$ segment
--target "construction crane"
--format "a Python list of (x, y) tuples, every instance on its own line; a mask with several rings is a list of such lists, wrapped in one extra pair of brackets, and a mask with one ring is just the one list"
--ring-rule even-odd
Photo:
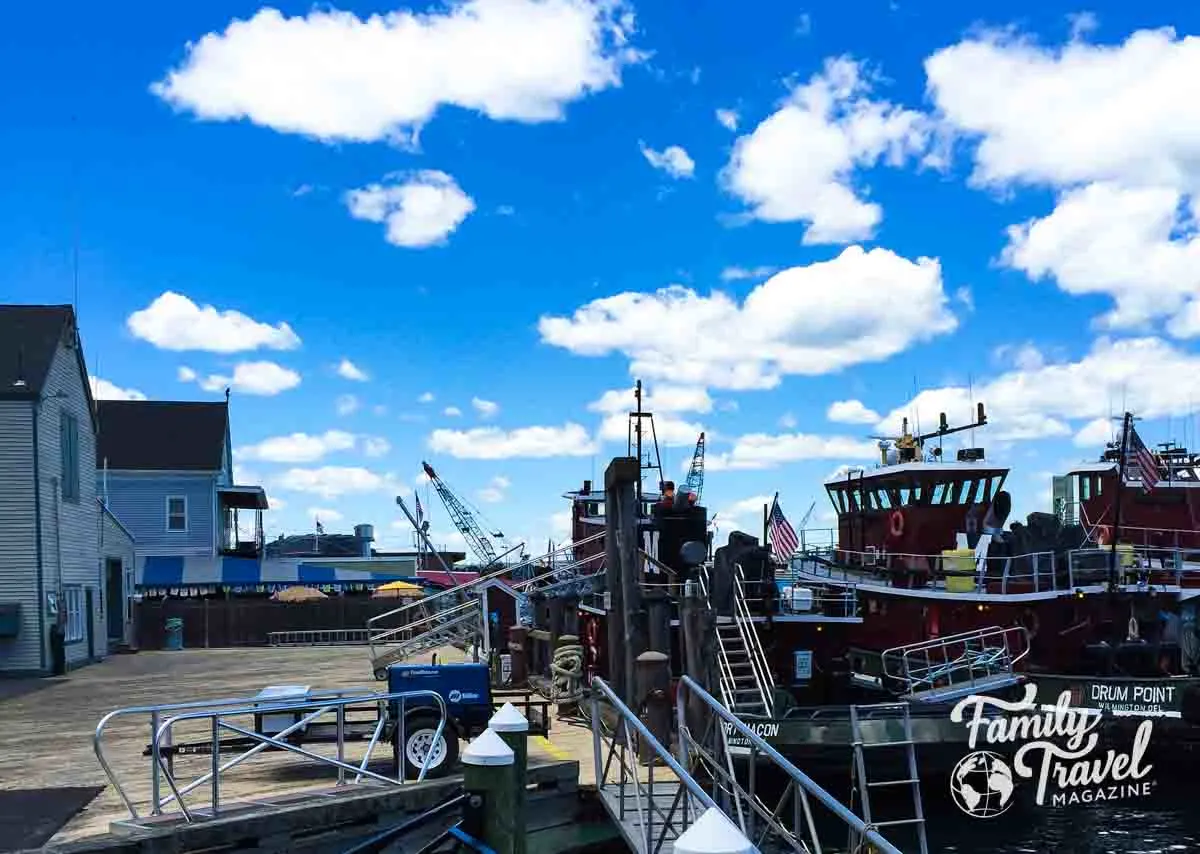
[[(423, 469), (446, 508), (455, 526), (485, 568), (498, 562), (497, 553), (489, 537), (466, 506), (437, 474), (431, 465), (423, 461)], [(492, 538), (503, 539), (503, 533), (498, 531), (490, 534)]]
[(698, 502), (701, 496), (704, 482), (705, 440), (705, 433), (701, 432), (696, 444), (692, 462), (686, 480), (685, 487), (695, 493)]
[(798, 530), (803, 531), (807, 526), (809, 521), (812, 516), (816, 506), (816, 501), (813, 501), (801, 520), (797, 528)]

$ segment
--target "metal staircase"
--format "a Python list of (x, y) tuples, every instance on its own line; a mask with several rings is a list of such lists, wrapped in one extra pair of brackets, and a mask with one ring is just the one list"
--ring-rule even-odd
[[(921, 854), (928, 854), (925, 819), (909, 707), (906, 702), (849, 707), (854, 753), (851, 774), (851, 808), (860, 807), (863, 820), (867, 827), (878, 828), (908, 826), (915, 830)], [(902, 787), (910, 788), (912, 800), (912, 816), (882, 820), (872, 810), (871, 789)], [(895, 779), (871, 780), (867, 773), (867, 751), (881, 748), (903, 749), (905, 777)], [(863, 841), (852, 827), (848, 847), (852, 851), (860, 851)], [(870, 720), (863, 721), (864, 713)]]
[[(385, 679), (388, 666), (439, 647), (450, 646), (469, 652), (472, 647), (488, 650), (488, 630), (486, 601), (489, 591), (496, 590), (517, 600), (519, 605), (530, 593), (550, 592), (559, 587), (584, 582), (596, 576), (604, 552), (563, 564), (557, 559), (577, 546), (601, 539), (605, 534), (599, 533), (522, 563), (497, 569), (457, 586), (432, 594), (371, 618), (367, 623), (369, 654), (375, 679)], [(548, 565), (551, 569), (519, 582), (510, 584), (509, 578), (521, 575), (522, 570), (536, 571), (539, 565)]]
[(989, 627), (915, 643), (887, 650), (882, 655), (883, 687), (906, 699), (924, 702), (945, 702), (970, 694), (1016, 684), (1024, 678), (1013, 668), (1029, 653), (1029, 632), (1024, 627), (1015, 625), (1006, 627)]
[[(720, 697), (727, 708), (739, 717), (743, 715), (773, 717), (775, 684), (746, 597), (744, 574), (740, 564), (734, 564), (732, 617), (718, 617), (716, 627)], [(699, 576), (703, 595), (708, 598), (708, 568), (702, 568)]]

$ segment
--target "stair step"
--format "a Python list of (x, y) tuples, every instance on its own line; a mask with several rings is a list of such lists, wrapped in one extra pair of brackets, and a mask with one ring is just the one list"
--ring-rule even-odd
[(909, 746), (913, 745), (913, 741), (909, 740), (902, 740), (900, 741), (874, 742), (866, 743), (860, 743), (860, 747), (864, 748), (889, 747)]
[(866, 783), (870, 787), (882, 787), (902, 785), (918, 783), (919, 779), (903, 779), (901, 780), (895, 780), (872, 782)]
[(877, 828), (889, 826), (894, 826), (918, 824), (925, 824), (925, 818), (910, 818), (908, 819), (903, 819), (877, 822), (873, 822), (874, 827)]

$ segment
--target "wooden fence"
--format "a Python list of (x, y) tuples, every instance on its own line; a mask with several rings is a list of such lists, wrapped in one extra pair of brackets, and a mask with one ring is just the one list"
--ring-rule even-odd
[(210, 648), (266, 645), (271, 632), (336, 629), (364, 629), (369, 618), (397, 608), (404, 603), (395, 599), (373, 599), (366, 597), (332, 597), (324, 600), (304, 603), (284, 603), (258, 599), (200, 600), (165, 599), (134, 603), (134, 616), (138, 648), (144, 649), (164, 649), (166, 640), (165, 622), (174, 616), (183, 620), (183, 640), (185, 648)]

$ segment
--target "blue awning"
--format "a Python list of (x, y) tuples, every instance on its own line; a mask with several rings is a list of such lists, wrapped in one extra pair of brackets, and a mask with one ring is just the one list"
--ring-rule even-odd
[(423, 580), (412, 576), (412, 564), (397, 562), (390, 565), (382, 561), (363, 562), (364, 569), (353, 569), (346, 566), (284, 559), (261, 561), (247, 557), (147, 556), (140, 559), (137, 586), (144, 588), (224, 587), (239, 588), (263, 586), (377, 584), (401, 579), (419, 584)]
[(142, 569), (141, 585), (149, 587), (164, 587), (179, 586), (182, 582), (185, 564), (185, 559), (180, 556), (147, 556)]

